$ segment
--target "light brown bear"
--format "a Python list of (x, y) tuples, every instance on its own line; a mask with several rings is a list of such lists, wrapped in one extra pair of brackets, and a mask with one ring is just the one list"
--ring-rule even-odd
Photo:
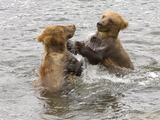
[(76, 41), (74, 45), (70, 45), (70, 50), (81, 55), (87, 59), (90, 64), (95, 65), (100, 64), (106, 67), (109, 72), (114, 73), (119, 76), (120, 75), (122, 75), (129, 74), (127, 73), (134, 69), (134, 67), (131, 61), (129, 56), (123, 47), (118, 37), (119, 32), (124, 29), (128, 26), (128, 22), (123, 19), (118, 13), (109, 11), (107, 11), (103, 13), (101, 18), (99, 22), (97, 24), (97, 31), (89, 40), (89, 41), (80, 42)]
[(39, 69), (39, 79), (35, 82), (35, 86), (42, 86), (47, 90), (51, 92), (60, 91), (65, 92), (63, 91), (69, 90), (74, 83), (73, 76), (73, 75), (80, 76), (80, 75), (82, 71), (82, 65), (67, 49), (67, 40), (71, 38), (74, 34), (76, 29), (74, 25), (70, 25), (66, 26), (57, 25), (55, 26), (50, 26), (45, 29), (37, 38), (38, 42), (42, 42), (44, 45), (44, 47), (45, 51), (43, 60), (41, 65)]

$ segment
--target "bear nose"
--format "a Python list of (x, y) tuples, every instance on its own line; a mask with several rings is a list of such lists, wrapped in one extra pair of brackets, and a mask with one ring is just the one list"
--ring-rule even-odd
[(97, 24), (97, 27), (101, 27), (102, 25), (101, 21), (100, 23), (99, 21)]

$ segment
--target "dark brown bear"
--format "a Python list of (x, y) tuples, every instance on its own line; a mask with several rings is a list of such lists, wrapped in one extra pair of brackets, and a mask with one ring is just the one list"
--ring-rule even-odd
[(38, 37), (37, 36), (38, 42), (42, 42), (44, 45), (45, 51), (43, 60), (41, 65), (39, 69), (39, 79), (35, 82), (35, 86), (42, 86), (49, 91), (53, 92), (55, 91), (59, 91), (68, 89), (70, 85), (72, 86), (74, 82), (73, 77), (73, 75), (80, 76), (82, 71), (82, 65), (67, 49), (67, 40), (73, 36), (75, 32), (76, 29), (74, 25), (64, 26), (56, 25), (58, 26), (51, 26), (47, 27)]
[(88, 42), (75, 42), (75, 45), (68, 44), (69, 47), (68, 48), (73, 50), (77, 52), (88, 60), (90, 64), (95, 65), (99, 64), (99, 63), (103, 65), (112, 73), (117, 73), (115, 74), (120, 75), (129, 74), (127, 73), (134, 69), (134, 67), (131, 61), (129, 56), (123, 47), (118, 37), (119, 32), (124, 29), (128, 26), (128, 22), (126, 21), (117, 13), (109, 11), (107, 11), (103, 13), (101, 18), (100, 20), (97, 24), (97, 30), (96, 34), (91, 37)]

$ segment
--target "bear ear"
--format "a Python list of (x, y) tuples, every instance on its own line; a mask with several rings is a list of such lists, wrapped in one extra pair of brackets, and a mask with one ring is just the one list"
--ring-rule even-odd
[(51, 36), (46, 36), (42, 34), (38, 36), (37, 39), (38, 42), (43, 42), (45, 44), (50, 44), (52, 39), (54, 38)]
[(43, 38), (44, 38), (42, 34), (37, 36), (37, 41), (39, 42), (43, 42)]
[(126, 28), (127, 28), (129, 23), (127, 21), (123, 20), (121, 24), (121, 28), (122, 30)]

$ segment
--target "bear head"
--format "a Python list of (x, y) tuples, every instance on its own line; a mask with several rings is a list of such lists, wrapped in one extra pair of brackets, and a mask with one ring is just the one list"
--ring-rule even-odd
[(37, 38), (38, 42), (43, 42), (43, 43), (46, 47), (47, 48), (54, 48), (54, 50), (62, 51), (66, 48), (67, 42), (68, 39), (72, 38), (74, 34), (76, 29), (75, 25), (62, 26), (60, 25), (56, 25), (54, 26), (50, 26), (44, 29), (44, 30)]
[(128, 22), (123, 19), (118, 13), (109, 11), (107, 11), (103, 13), (101, 18), (99, 22), (97, 24), (97, 28), (99, 32), (110, 32), (114, 33), (117, 32), (117, 35), (119, 31), (124, 29), (128, 26)]

